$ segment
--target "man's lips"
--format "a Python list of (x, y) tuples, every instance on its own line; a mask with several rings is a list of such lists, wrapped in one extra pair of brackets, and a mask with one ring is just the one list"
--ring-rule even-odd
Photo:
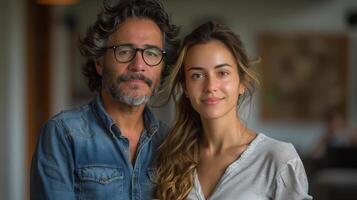
[(213, 105), (218, 104), (221, 100), (222, 102), (223, 98), (212, 97), (210, 98), (205, 98), (201, 101), (204, 103), (209, 105)]
[(134, 83), (140, 83), (145, 84), (147, 83), (143, 80), (137, 79), (130, 79), (132, 80), (128, 80), (125, 82)]
[(153, 81), (142, 74), (125, 74), (127, 75), (123, 75), (119, 76), (117, 81), (118, 83), (122, 82), (139, 83), (144, 83), (148, 85), (150, 88), (153, 83)]

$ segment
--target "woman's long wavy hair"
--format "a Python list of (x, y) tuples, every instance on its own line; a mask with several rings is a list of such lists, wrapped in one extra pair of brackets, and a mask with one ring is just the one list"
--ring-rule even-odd
[(258, 81), (257, 77), (250, 68), (250, 62), (246, 54), (242, 43), (238, 35), (227, 27), (220, 23), (209, 21), (196, 28), (193, 32), (186, 36), (183, 42), (178, 59), (165, 85), (165, 93), (174, 100), (176, 108), (175, 122), (170, 132), (158, 150), (157, 165), (157, 179), (156, 198), (164, 200), (179, 200), (186, 199), (193, 186), (193, 178), (194, 172), (197, 167), (199, 160), (199, 147), (198, 143), (202, 130), (202, 126), (199, 114), (193, 108), (188, 98), (183, 94), (185, 78), (184, 73), (184, 61), (186, 54), (190, 47), (199, 44), (203, 44), (213, 40), (217, 40), (221, 42), (228, 48), (235, 58), (237, 62), (239, 76), (246, 89), (244, 94), (239, 97), (238, 108), (247, 96), (250, 100), (253, 92)]
[(91, 91), (99, 91), (102, 86), (101, 76), (96, 73), (95, 62), (106, 53), (106, 47), (108, 38), (117, 30), (118, 26), (128, 18), (132, 18), (136, 17), (141, 18), (148, 18), (154, 21), (162, 31), (164, 48), (166, 54), (164, 59), (165, 67), (162, 72), (162, 81), (164, 77), (169, 74), (170, 69), (177, 59), (177, 52), (179, 44), (179, 40), (176, 38), (180, 29), (171, 23), (168, 15), (161, 4), (160, 0), (118, 0), (114, 2), (109, 0), (103, 0), (103, 10), (97, 17), (96, 21), (92, 26), (88, 28), (87, 32), (84, 38), (80, 40), (80, 46), (79, 46), (81, 54), (87, 58), (87, 61), (83, 67), (82, 71), (88, 82), (88, 86)]

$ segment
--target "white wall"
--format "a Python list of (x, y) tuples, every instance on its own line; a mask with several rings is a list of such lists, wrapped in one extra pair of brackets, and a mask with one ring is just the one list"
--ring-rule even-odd
[(25, 125), (24, 110), (25, 98), (24, 89), (24, 73), (25, 69), (24, 62), (24, 9), (22, 0), (15, 0), (11, 1), (0, 1), (0, 6), (1, 10), (0, 15), (1, 28), (0, 39), (0, 85), (1, 90), (0, 97), (0, 126), (0, 175), (1, 179), (0, 186), (0, 199), (6, 199), (17, 200), (24, 199), (24, 174), (25, 168), (24, 156), (25, 132), (24, 123)]

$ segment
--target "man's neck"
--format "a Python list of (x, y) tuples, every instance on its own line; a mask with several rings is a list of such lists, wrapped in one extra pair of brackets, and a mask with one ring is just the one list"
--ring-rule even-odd
[(128, 157), (132, 164), (135, 165), (136, 154), (141, 134), (144, 128), (144, 124), (143, 113), (145, 108), (145, 104), (138, 106), (131, 106), (118, 101), (114, 99), (106, 92), (101, 93), (103, 101), (103, 104), (106, 111), (111, 117), (115, 122), (119, 128), (121, 132), (121, 134), (129, 140), (129, 152)]
[(139, 131), (139, 135), (143, 127), (143, 112), (145, 108), (145, 104), (137, 106), (131, 106), (113, 99), (108, 93), (102, 91), (101, 95), (103, 100), (103, 104), (106, 111), (125, 135), (125, 133), (129, 133), (133, 134)]

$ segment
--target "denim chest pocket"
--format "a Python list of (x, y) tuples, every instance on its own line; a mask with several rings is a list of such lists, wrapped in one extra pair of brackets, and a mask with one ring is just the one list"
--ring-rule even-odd
[(76, 171), (78, 179), (76, 182), (76, 188), (78, 196), (77, 195), (78, 199), (84, 199), (88, 200), (93, 199), (104, 199), (108, 200), (113, 199), (122, 199), (124, 177), (124, 173), (122, 169), (113, 167), (103, 166), (86, 166), (77, 169)]

